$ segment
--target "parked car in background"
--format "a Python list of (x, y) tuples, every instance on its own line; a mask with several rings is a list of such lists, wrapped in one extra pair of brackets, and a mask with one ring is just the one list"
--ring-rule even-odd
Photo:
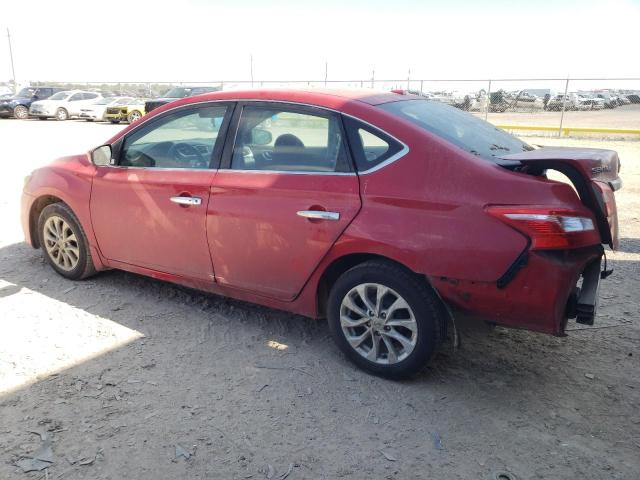
[(628, 105), (632, 103), (630, 99), (625, 95), (624, 94), (620, 94), (619, 96), (618, 94), (618, 105), (621, 106)]
[(131, 98), (124, 102), (119, 102), (114, 105), (109, 106), (106, 110), (105, 118), (112, 123), (116, 123), (125, 122), (132, 123), (140, 119), (145, 113), (145, 99), (137, 98)]
[(120, 104), (125, 104), (132, 101), (134, 97), (123, 97), (117, 96), (115, 97), (104, 97), (99, 99), (92, 103), (81, 108), (80, 111), (79, 117), (88, 121), (107, 121), (106, 115), (107, 107)]
[(2, 93), (4, 94), (0, 94), (0, 100), (2, 100), (10, 98), (14, 96), (13, 93)]
[(595, 97), (589, 94), (579, 93), (577, 94), (578, 106), (578, 110), (601, 110), (605, 108), (603, 99)]
[(217, 86), (181, 86), (172, 88), (161, 97), (146, 101), (144, 108), (145, 112), (148, 113), (158, 107), (175, 100), (182, 98), (208, 93), (215, 92), (221, 90), (221, 87)]
[(596, 98), (600, 98), (604, 100), (604, 104), (605, 108), (612, 109), (617, 107), (618, 106), (617, 99), (615, 96), (607, 92), (594, 92), (593, 94)]
[(62, 91), (61, 87), (27, 87), (20, 90), (16, 95), (0, 100), (0, 117), (14, 117), (20, 119), (26, 119), (29, 115), (29, 109), (33, 102), (49, 98), (56, 93)]
[(558, 111), (562, 110), (564, 104), (565, 110), (577, 110), (580, 103), (577, 93), (568, 93), (565, 100), (565, 94), (560, 94), (556, 95), (549, 100), (547, 104), (547, 110)]
[[(456, 312), (507, 326), (564, 336), (569, 317), (587, 325), (595, 322), (599, 282), (612, 272), (603, 269), (604, 245), (619, 247), (615, 191), (620, 188), (618, 153), (601, 149), (549, 147), (537, 149), (467, 112), (416, 96), (385, 92), (276, 89), (220, 92), (175, 102), (151, 113), (89, 153), (65, 157), (33, 172), (25, 181), (22, 199), (22, 223), (27, 243), (42, 250), (46, 261), (62, 276), (75, 281), (113, 267), (316, 318), (325, 318), (337, 344), (353, 362), (370, 372), (387, 377), (404, 377), (420, 370), (446, 336)], [(573, 185), (547, 178), (547, 170), (565, 171)]]
[(29, 116), (35, 117), (44, 120), (51, 118), (55, 118), (56, 120), (63, 121), (73, 117), (79, 117), (81, 109), (90, 105), (97, 100), (104, 97), (100, 93), (80, 90), (60, 91), (49, 98), (50, 99), (33, 102), (29, 110)]

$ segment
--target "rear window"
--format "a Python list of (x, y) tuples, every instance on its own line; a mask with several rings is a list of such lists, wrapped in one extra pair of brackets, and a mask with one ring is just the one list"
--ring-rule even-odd
[(533, 148), (517, 138), (487, 122), (459, 109), (435, 101), (425, 100), (405, 100), (378, 105), (381, 109), (409, 121), (423, 129), (444, 139), (468, 152), (487, 160), (493, 161), (498, 157), (513, 153), (532, 150)]

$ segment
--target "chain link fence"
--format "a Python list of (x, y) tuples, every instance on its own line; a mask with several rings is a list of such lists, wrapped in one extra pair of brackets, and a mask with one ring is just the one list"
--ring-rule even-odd
[(101, 91), (106, 94), (129, 95), (150, 98), (161, 96), (174, 86), (216, 86), (223, 90), (254, 88), (286, 87), (295, 88), (362, 88), (390, 91), (406, 92), (445, 103), (470, 112), (519, 135), (550, 135), (597, 134), (601, 136), (634, 136), (640, 139), (640, 77), (634, 78), (582, 78), (512, 79), (413, 79), (307, 80), (253, 80), (194, 82), (32, 82), (31, 86), (48, 85)]

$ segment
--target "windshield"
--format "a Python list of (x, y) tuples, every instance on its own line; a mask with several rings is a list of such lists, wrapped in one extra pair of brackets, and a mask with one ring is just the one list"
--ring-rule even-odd
[(165, 94), (164, 93), (164, 98), (181, 98), (190, 96), (191, 94), (192, 88), (176, 87), (171, 89)]
[(51, 100), (63, 100), (67, 98), (71, 95), (69, 92), (59, 92), (55, 94), (52, 96), (48, 98)]
[(24, 88), (20, 90), (20, 91), (17, 95), (17, 97), (23, 97), (28, 98), (33, 96), (36, 90), (35, 88)]
[(429, 132), (434, 134), (473, 154), (485, 159), (493, 161), (496, 157), (500, 157), (512, 153), (533, 150), (532, 147), (506, 132), (497, 128), (493, 125), (470, 114), (439, 102), (427, 100), (410, 100), (387, 103), (379, 105), (381, 109), (407, 120)]

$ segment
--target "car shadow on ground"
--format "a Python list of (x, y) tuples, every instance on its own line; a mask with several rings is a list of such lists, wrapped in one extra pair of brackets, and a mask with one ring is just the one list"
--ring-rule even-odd
[[(192, 331), (194, 339), (204, 330), (216, 328), (217, 322), (228, 326), (237, 325), (238, 331), (249, 328), (252, 335), (286, 345), (299, 345), (298, 360), (308, 345), (309, 363), (326, 357), (347, 375), (363, 374), (348, 362), (333, 344), (325, 321), (312, 319), (260, 306), (199, 291), (138, 275), (120, 271), (102, 272), (85, 281), (71, 281), (58, 276), (45, 261), (40, 251), (32, 249), (25, 244), (13, 244), (0, 250), (0, 258), (24, 259), (16, 268), (0, 269), (0, 279), (13, 284), (0, 289), (0, 298), (18, 293), (24, 288), (37, 292), (50, 298), (149, 335), (166, 335), (166, 340), (170, 341), (172, 334), (167, 328), (179, 328), (184, 332)], [(535, 356), (536, 348), (561, 348), (565, 340), (532, 333), (491, 327), (483, 323), (463, 317), (456, 322), (462, 339), (462, 348), (454, 348), (452, 344), (452, 328), (448, 340), (439, 350), (428, 367), (408, 383), (417, 384), (431, 384), (435, 377), (457, 375), (463, 369), (467, 378), (479, 378), (494, 371), (495, 367), (511, 361), (523, 382), (540, 381), (540, 362)], [(506, 355), (514, 343), (521, 344), (526, 341), (531, 363), (524, 368), (531, 373), (531, 378), (523, 378), (522, 359), (510, 359)], [(181, 316), (185, 317), (179, 321), (166, 319)], [(234, 331), (226, 332), (226, 338), (233, 337)], [(509, 346), (501, 345), (503, 339), (508, 339)], [(165, 319), (153, 325), (153, 318)], [(478, 363), (476, 357), (481, 357), (483, 361)]]
[[(53, 375), (35, 375), (34, 383), (0, 394), (0, 405), (9, 420), (3, 427), (13, 434), (11, 446), (0, 443), (14, 463), (21, 455), (20, 446), (33, 440), (27, 431), (50, 419), (64, 418), (63, 432), (57, 433), (56, 452), (81, 443), (76, 431), (85, 432), (86, 444), (106, 452), (101, 460), (115, 477), (139, 476), (159, 458), (174, 457), (174, 442), (183, 441), (197, 447), (199, 457), (215, 453), (216, 472), (255, 474), (265, 463), (306, 465), (340, 477), (356, 464), (368, 465), (370, 472), (387, 472), (389, 457), (375, 453), (386, 447), (400, 453), (406, 463), (393, 465), (402, 479), (424, 463), (425, 448), (430, 456), (444, 449), (463, 451), (473, 445), (491, 450), (481, 460), (456, 457), (459, 466), (468, 461), (473, 477), (518, 464), (520, 474), (537, 471), (540, 475), (575, 472), (575, 466), (540, 465), (534, 458), (521, 460), (517, 444), (527, 451), (531, 435), (549, 436), (547, 425), (561, 419), (551, 436), (587, 434), (593, 429), (606, 432), (624, 427), (624, 419), (586, 418), (598, 410), (611, 411), (612, 398), (619, 394), (603, 385), (594, 385), (574, 366), (597, 362), (609, 353), (595, 351), (588, 336), (572, 340), (504, 329), (464, 328), (462, 349), (444, 345), (424, 372), (409, 381), (394, 382), (366, 375), (350, 364), (332, 343), (326, 323), (188, 289), (120, 271), (103, 272), (85, 281), (74, 282), (60, 278), (36, 251), (24, 244), (13, 244), (0, 249), (0, 279), (11, 284), (0, 289), (0, 301), (31, 291), (44, 296), (54, 305), (61, 304), (140, 332), (145, 336), (67, 367)], [(585, 469), (607, 458), (591, 440), (572, 452)], [(185, 473), (178, 462), (165, 462), (164, 478), (177, 478)], [(450, 468), (451, 457), (429, 457), (430, 468)], [(132, 441), (129, 451), (118, 454), (124, 434)], [(357, 450), (330, 447), (346, 443), (358, 446)], [(2, 319), (6, 329), (14, 319), (10, 313)], [(428, 446), (416, 450), (426, 440)]]

